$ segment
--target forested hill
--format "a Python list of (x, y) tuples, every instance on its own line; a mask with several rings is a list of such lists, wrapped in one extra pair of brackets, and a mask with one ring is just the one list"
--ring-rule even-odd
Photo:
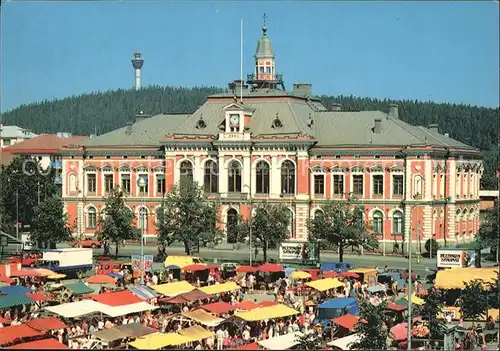
[[(213, 87), (180, 88), (152, 86), (144, 88), (138, 92), (134, 90), (118, 90), (73, 96), (59, 100), (39, 102), (21, 106), (4, 114), (2, 122), (6, 125), (17, 125), (31, 130), (36, 133), (70, 132), (82, 135), (96, 133), (101, 134), (125, 125), (128, 120), (132, 120), (136, 112), (142, 110), (146, 114), (191, 112), (204, 103), (208, 95), (222, 92), (221, 88)], [(499, 109), (450, 104), (441, 104), (408, 100), (399, 101), (393, 100), (382, 100), (340, 95), (342, 96), (320, 96), (328, 109), (332, 103), (340, 103), (343, 110), (376, 110), (387, 111), (389, 102), (399, 104), (399, 114), (401, 119), (413, 125), (426, 125), (437, 123), (441, 132), (469, 145), (479, 148), (484, 151), (486, 174), (484, 186), (488, 188), (496, 188), (494, 174), (497, 163), (498, 151)]]

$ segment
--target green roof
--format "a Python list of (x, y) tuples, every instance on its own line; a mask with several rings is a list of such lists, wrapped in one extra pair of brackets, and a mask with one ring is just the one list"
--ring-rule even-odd
[(84, 283), (78, 282), (79, 283), (74, 283), (64, 284), (63, 286), (72, 293), (76, 295), (86, 294), (90, 293), (94, 293), (93, 289), (85, 285)]
[(33, 302), (35, 301), (24, 294), (10, 294), (8, 295), (4, 295), (0, 296), (0, 309), (8, 308), (16, 306), (25, 305)]

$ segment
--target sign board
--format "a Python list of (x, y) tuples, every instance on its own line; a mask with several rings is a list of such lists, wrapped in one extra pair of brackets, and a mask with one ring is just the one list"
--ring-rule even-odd
[(139, 255), (132, 255), (131, 258), (132, 269), (135, 270), (140, 270), (141, 262), (141, 256)]
[(438, 250), (437, 255), (437, 268), (446, 268), (469, 267), (474, 267), (478, 268), (481, 267), (480, 250), (468, 250), (458, 249), (456, 250)]
[(7, 246), (8, 246), (8, 238), (9, 237), (1, 235), (3, 236), (0, 236), (0, 246), (4, 247)]
[(153, 255), (144, 255), (144, 261), (145, 271), (149, 271), (153, 269)]
[(315, 263), (319, 261), (319, 249), (317, 245), (311, 243), (303, 242), (282, 242), (279, 248), (279, 261), (303, 261), (311, 263)]

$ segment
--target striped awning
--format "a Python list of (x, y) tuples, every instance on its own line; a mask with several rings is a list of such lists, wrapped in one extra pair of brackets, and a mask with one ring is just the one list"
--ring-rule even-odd
[(157, 297), (158, 295), (155, 291), (146, 286), (129, 286), (129, 291), (135, 295), (136, 296), (144, 300), (148, 300), (152, 298)]

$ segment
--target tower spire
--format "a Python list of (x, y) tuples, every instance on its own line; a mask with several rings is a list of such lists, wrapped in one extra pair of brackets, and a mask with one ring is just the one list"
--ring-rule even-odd
[(265, 12), (263, 15), (263, 28), (262, 26), (263, 37), (267, 36), (267, 16)]

